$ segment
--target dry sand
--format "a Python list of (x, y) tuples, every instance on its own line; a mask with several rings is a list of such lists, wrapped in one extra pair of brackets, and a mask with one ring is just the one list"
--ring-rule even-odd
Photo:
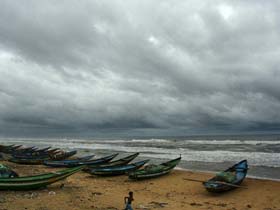
[[(213, 176), (213, 174), (175, 170), (167, 176), (154, 179), (142, 181), (130, 181), (126, 176), (108, 177), (101, 177), (91, 176), (83, 172), (75, 174), (63, 181), (51, 185), (46, 189), (30, 191), (0, 191), (0, 210), (87, 210), (91, 209), (102, 210), (119, 210), (124, 209), (124, 198), (129, 191), (133, 191), (135, 200), (133, 204), (134, 209), (145, 210), (151, 209), (182, 210), (180, 209), (195, 210), (203, 209), (212, 210), (247, 210), (251, 209), (260, 210), (280, 210), (280, 182), (275, 181), (251, 179), (247, 178), (242, 185), (248, 187), (248, 189), (241, 188), (222, 194), (213, 194), (206, 191), (200, 183), (183, 180), (186, 178), (205, 180)], [(10, 166), (21, 175), (30, 175), (39, 174), (48, 171), (55, 171), (60, 169), (48, 168), (44, 166), (33, 166), (19, 165), (3, 162)]]

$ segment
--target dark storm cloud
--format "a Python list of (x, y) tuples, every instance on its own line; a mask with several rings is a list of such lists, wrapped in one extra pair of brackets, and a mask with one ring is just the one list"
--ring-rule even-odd
[(0, 1), (0, 130), (2, 134), (25, 133), (62, 133), (113, 130), (123, 130), (133, 132), (137, 129), (161, 133), (169, 132), (173, 134), (180, 130), (187, 133), (191, 131), (203, 132), (218, 131), (224, 132), (229, 131), (278, 130), (280, 121), (280, 96), (279, 92), (280, 76), (279, 64), (280, 50), (280, 16), (277, 10), (279, 3), (262, 1), (184, 1), (131, 1), (124, 3), (120, 1)]

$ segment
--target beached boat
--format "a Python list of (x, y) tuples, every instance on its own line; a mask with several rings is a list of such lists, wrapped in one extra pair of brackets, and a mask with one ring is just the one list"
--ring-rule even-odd
[(49, 159), (48, 157), (46, 158), (15, 158), (13, 157), (9, 159), (9, 162), (17, 163), (18, 164), (33, 165), (39, 165), (43, 163), (44, 161)]
[(52, 154), (49, 155), (51, 160), (63, 160), (75, 155), (77, 152), (77, 150), (72, 150), (74, 151), (68, 151), (66, 152), (62, 151)]
[(50, 154), (49, 151), (49, 149), (52, 147), (45, 147), (47, 148), (37, 149), (38, 148), (34, 149), (33, 149), (29, 151), (28, 150), (22, 151), (17, 151), (19, 152), (15, 151), (12, 155), (13, 157), (17, 157), (18, 158), (28, 156), (37, 156), (35, 157), (42, 156), (48, 156)]
[[(20, 159), (20, 158), (24, 159), (27, 158), (29, 159), (33, 157), (36, 158), (45, 158), (51, 155), (52, 155), (56, 154), (51, 150), (50, 149), (49, 151), (50, 147), (39, 149), (33, 146), (31, 147), (24, 147), (21, 145), (12, 145), (6, 146), (0, 145), (0, 154), (7, 160), (11, 158), (15, 158)], [(64, 152), (60, 150), (60, 154), (62, 152)], [(56, 150), (58, 153), (57, 149)]]
[(22, 154), (8, 154), (5, 156), (10, 158), (7, 158), (7, 160), (12, 159), (17, 159), (15, 160), (20, 159), (48, 159), (50, 158), (48, 154), (36, 154), (36, 155), (32, 153), (26, 153)]
[(238, 163), (227, 169), (223, 172), (229, 173), (233, 173), (234, 176), (232, 180), (226, 181), (228, 180), (221, 180), (221, 177), (216, 176), (205, 182), (203, 184), (206, 189), (211, 192), (222, 192), (234, 189), (236, 188), (242, 183), (246, 176), (248, 168), (247, 160), (243, 160)]
[(47, 154), (39, 154), (29, 153), (25, 153), (23, 154), (13, 154), (10, 156), (11, 158), (20, 159), (33, 159), (31, 158), (36, 159), (40, 159), (38, 158), (42, 159), (45, 158), (49, 158), (49, 155)]
[(73, 151), (65, 152), (61, 152), (57, 154), (53, 155), (36, 155), (38, 156), (30, 155), (13, 155), (12, 158), (8, 159), (11, 163), (12, 162), (19, 164), (34, 165), (44, 164), (43, 163), (44, 161), (49, 160), (62, 160), (72, 156), (76, 154), (78, 152), (75, 150)]
[(0, 178), (0, 190), (28, 190), (41, 188), (63, 179), (64, 179), (73, 174), (81, 170), (82, 170), (83, 166), (73, 168), (64, 170), (56, 172), (43, 174), (34, 176), (30, 176), (11, 178)]
[(21, 148), (14, 150), (9, 151), (11, 152), (6, 152), (6, 154), (17, 155), (21, 155), (28, 154), (32, 153), (38, 149), (39, 148), (37, 148), (33, 146), (34, 147), (19, 147)]
[(121, 166), (126, 165), (134, 159), (140, 154), (138, 153), (134, 153), (134, 154), (127, 156), (123, 158), (121, 158), (117, 160), (109, 162), (102, 164), (94, 165), (90, 165), (86, 168), (82, 170), (88, 172), (93, 168), (104, 167)]
[[(75, 162), (65, 163), (64, 167), (72, 167), (84, 165), (96, 165), (103, 164), (108, 162), (114, 158), (119, 154), (117, 153), (115, 154), (114, 154), (97, 159), (82, 161)], [(43, 164), (48, 166), (52, 166), (56, 167), (57, 164), (56, 161), (45, 160), (47, 161), (43, 161)]]
[(142, 161), (136, 162), (131, 164), (120, 166), (112, 166), (93, 168), (89, 171), (90, 174), (102, 176), (108, 176), (121, 175), (129, 172), (134, 171), (140, 168), (150, 160), (144, 160)]
[(142, 169), (137, 170), (130, 173), (129, 174), (129, 178), (137, 180), (142, 179), (152, 178), (164, 175), (170, 173), (172, 169), (176, 167), (176, 165), (180, 162), (181, 158), (181, 157), (174, 159), (164, 163), (162, 163), (158, 165), (149, 165)]
[(76, 154), (78, 152), (75, 150), (66, 152), (58, 148), (51, 149), (51, 147), (48, 147), (40, 149), (34, 146), (29, 147), (25, 147), (21, 145), (10, 145), (6, 146), (4, 145), (0, 145), (0, 154), (6, 157), (12, 157), (16, 158), (29, 159), (33, 157), (36, 158), (44, 158), (48, 156), (51, 159), (56, 160), (60, 160), (68, 158)]
[(46, 151), (50, 154), (54, 154), (62, 150), (59, 149), (61, 148), (52, 148), (54, 149), (50, 149)]
[(9, 154), (15, 151), (20, 149), (22, 146), (23, 145), (6, 145), (8, 146), (4, 145), (0, 145), (0, 152), (2, 152), (8, 154)]
[(49, 150), (50, 148), (51, 150), (51, 146), (47, 147), (41, 149), (37, 149), (36, 152), (44, 152)]
[(56, 161), (45, 161), (42, 163), (48, 166), (57, 167), (66, 167), (70, 164), (73, 164), (78, 162), (85, 161), (92, 159), (95, 155), (89, 155), (87, 156), (81, 157), (73, 159), (69, 159)]

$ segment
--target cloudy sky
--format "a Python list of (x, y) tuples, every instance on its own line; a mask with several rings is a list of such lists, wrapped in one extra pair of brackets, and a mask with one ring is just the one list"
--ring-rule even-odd
[(246, 132), (280, 132), (280, 23), (279, 2), (258, 0), (251, 1), (238, 0), (232, 1), (200, 0), (132, 0), (78, 1), (74, 0), (56, 1), (27, 1), (0, 0), (0, 136), (30, 136), (34, 135), (47, 136), (111, 134), (175, 135)]

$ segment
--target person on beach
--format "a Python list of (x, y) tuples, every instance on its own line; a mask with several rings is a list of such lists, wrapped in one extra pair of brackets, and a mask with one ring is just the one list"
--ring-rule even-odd
[(134, 200), (133, 197), (133, 193), (134, 192), (130, 191), (128, 197), (126, 197), (128, 196), (124, 197), (124, 201), (126, 206), (125, 205), (125, 210), (133, 210), (131, 205), (133, 200)]

